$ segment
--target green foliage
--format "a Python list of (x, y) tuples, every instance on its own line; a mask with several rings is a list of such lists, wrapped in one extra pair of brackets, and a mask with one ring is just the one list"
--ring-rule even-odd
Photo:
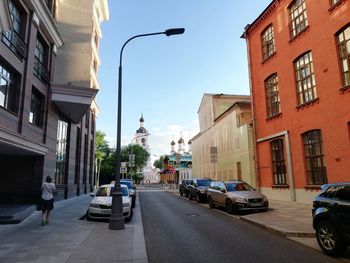
[(143, 167), (147, 165), (147, 162), (150, 155), (142, 146), (135, 144), (128, 144), (130, 145), (123, 146), (121, 150), (121, 161), (124, 162), (129, 162), (129, 155), (134, 153), (135, 157), (135, 161), (133, 166), (131, 168), (129, 164), (129, 170), (132, 175), (143, 169)]
[(164, 169), (163, 162), (165, 158), (165, 156), (160, 156), (160, 158), (154, 161), (153, 166), (161, 170), (162, 170)]

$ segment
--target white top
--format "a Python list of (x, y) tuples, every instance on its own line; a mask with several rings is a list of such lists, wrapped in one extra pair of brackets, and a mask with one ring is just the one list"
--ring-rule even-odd
[(50, 183), (44, 182), (41, 188), (42, 192), (42, 193), (41, 197), (45, 200), (49, 200), (53, 198), (53, 192), (56, 190), (55, 185), (54, 183)]

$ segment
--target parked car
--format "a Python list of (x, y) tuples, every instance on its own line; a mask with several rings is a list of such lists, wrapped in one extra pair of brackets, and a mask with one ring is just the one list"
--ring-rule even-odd
[(269, 205), (268, 200), (265, 195), (258, 192), (252, 187), (244, 181), (216, 181), (211, 183), (209, 188), (207, 191), (207, 196), (210, 208), (214, 208), (216, 205), (219, 206), (225, 207), (228, 213), (233, 213), (234, 211), (251, 210), (259, 210), (266, 211)]
[[(111, 215), (112, 199), (112, 193), (114, 189), (114, 184), (108, 184), (106, 185), (101, 185), (95, 194), (90, 194), (94, 197), (90, 203), (89, 207), (86, 213), (86, 217), (88, 220), (95, 219), (109, 219)], [(129, 193), (128, 187), (121, 183), (122, 200), (123, 208), (123, 216), (126, 221), (130, 221), (133, 215), (133, 211), (131, 203), (131, 199)]]
[(207, 190), (209, 186), (212, 181), (210, 178), (202, 178), (198, 179), (193, 179), (188, 186), (188, 197), (190, 201), (192, 198), (196, 198), (196, 201), (199, 202), (206, 201), (207, 199)]
[(132, 207), (135, 207), (136, 201), (136, 187), (131, 179), (123, 179), (119, 181), (121, 182), (119, 183), (127, 185), (128, 189), (129, 189), (130, 195), (132, 199)]
[(181, 196), (185, 195), (183, 196), (188, 197), (188, 185), (190, 184), (192, 180), (190, 179), (184, 179), (186, 180), (182, 180), (181, 185), (180, 183), (179, 190), (180, 196)]
[(339, 183), (335, 184), (329, 184), (321, 186), (321, 193), (314, 198), (312, 212), (313, 216), (313, 227), (316, 232), (316, 237), (319, 245), (326, 254), (333, 256), (340, 256), (345, 253), (348, 246), (350, 246), (350, 183)]

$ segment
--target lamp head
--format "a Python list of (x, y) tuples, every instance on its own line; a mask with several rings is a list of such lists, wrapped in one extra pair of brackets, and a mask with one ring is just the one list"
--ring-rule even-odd
[(168, 29), (163, 33), (167, 36), (182, 34), (185, 32), (185, 28), (171, 28), (173, 29)]

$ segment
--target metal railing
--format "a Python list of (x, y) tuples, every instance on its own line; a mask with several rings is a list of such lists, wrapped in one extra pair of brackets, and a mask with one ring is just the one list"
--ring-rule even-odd
[(22, 40), (21, 36), (15, 31), (7, 31), (2, 34), (2, 42), (9, 47), (11, 51), (15, 53), (20, 59), (26, 58), (27, 54), (27, 47), (26, 43)]
[(49, 84), (50, 80), (50, 73), (49, 71), (43, 63), (36, 57), (35, 56), (34, 63), (34, 69), (33, 74), (41, 81), (45, 84)]

